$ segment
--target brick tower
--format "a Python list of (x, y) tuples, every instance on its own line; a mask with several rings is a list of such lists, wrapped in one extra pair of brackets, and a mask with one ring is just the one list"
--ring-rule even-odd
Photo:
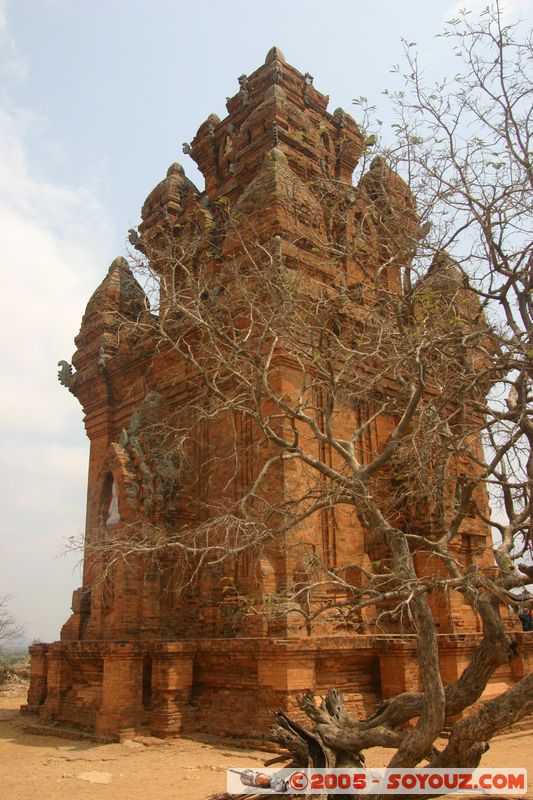
[[(63, 627), (60, 642), (32, 646), (32, 677), (26, 710), (38, 712), (42, 719), (74, 725), (109, 737), (140, 730), (163, 736), (202, 730), (228, 735), (250, 735), (269, 726), (269, 708), (295, 709), (295, 696), (308, 688), (320, 694), (331, 684), (343, 689), (349, 705), (357, 712), (369, 711), (378, 699), (418, 685), (415, 640), (394, 627), (377, 637), (363, 615), (356, 632), (295, 630), (288, 622), (228, 624), (221, 589), (211, 574), (201, 575), (197, 590), (202, 602), (193, 596), (174, 598), (171, 565), (148, 566), (140, 559), (114, 564), (112, 581), (102, 580), (105, 563), (86, 557), (82, 587), (74, 592), (71, 617)], [(252, 75), (239, 77), (239, 93), (228, 99), (225, 119), (210, 115), (184, 150), (195, 160), (205, 179), (205, 191), (199, 191), (176, 163), (145, 200), (136, 246), (141, 250), (156, 246), (161, 233), (194, 235), (207, 254), (215, 230), (222, 259), (239, 258), (239, 243), (223, 230), (222, 206), (229, 203), (259, 241), (278, 247), (284, 261), (327, 283), (335, 268), (318, 257), (310, 243), (317, 237), (347, 236), (367, 217), (374, 219), (365, 257), (367, 269), (385, 265), (401, 238), (394, 237), (391, 208), (407, 230), (415, 231), (417, 223), (413, 200), (403, 181), (378, 158), (355, 188), (351, 176), (366, 145), (354, 120), (341, 109), (328, 113), (328, 98), (315, 89), (312, 77), (288, 65), (278, 48), (271, 48), (264, 63)], [(186, 366), (164, 353), (156, 354), (149, 324), (138, 326), (135, 341), (124, 335), (124, 321), (150, 320), (145, 294), (124, 259), (117, 258), (89, 301), (76, 342), (73, 369), (64, 363), (61, 378), (82, 405), (90, 448), (86, 534), (88, 549), (103, 529), (112, 530), (144, 519), (156, 525), (195, 519), (194, 497), (184, 497), (174, 481), (175, 466), (156, 430), (191, 388)], [(327, 515), (319, 515), (308, 534), (324, 557), (337, 565), (375, 559), (377, 546), (369, 535)], [(460, 673), (480, 629), (470, 608), (443, 604), (434, 607), (440, 626), (443, 677), (450, 681)], [(259, 564), (260, 587), (267, 591), (280, 575), (290, 576), (297, 567), (281, 550)], [(197, 452), (199, 475), (212, 450), (223, 446), (224, 430), (206, 428)], [(323, 181), (335, 183), (338, 206), (351, 211), (336, 219), (316, 188)], [(482, 551), (490, 531), (474, 519), (467, 534)], [(368, 431), (370, 446), (388, 434), (378, 420)], [(357, 279), (357, 264), (343, 263), (347, 284)], [(386, 279), (392, 292), (398, 284), (398, 270), (386, 267)], [(165, 275), (161, 275), (161, 314), (165, 307)], [(243, 429), (242, 436), (253, 450), (253, 432)]]

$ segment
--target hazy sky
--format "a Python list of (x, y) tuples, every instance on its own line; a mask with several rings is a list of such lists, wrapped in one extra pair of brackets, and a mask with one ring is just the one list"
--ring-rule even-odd
[[(182, 161), (190, 178), (200, 184), (193, 162), (180, 150), (210, 113), (225, 116), (225, 98), (238, 90), (237, 77), (258, 67), (273, 44), (280, 47), (291, 64), (315, 77), (315, 87), (330, 96), (330, 111), (341, 106), (358, 118), (351, 98), (363, 95), (380, 108), (380, 117), (389, 120), (383, 90), (396, 84), (390, 68), (401, 59), (401, 36), (418, 43), (427, 74), (437, 77), (454, 67), (443, 42), (434, 37), (459, 4), (478, 11), (487, 0), (454, 4), (454, 0), (211, 0), (0, 0), (0, 249), (5, 301), (0, 342), (3, 383), (0, 395), (1, 477), (0, 594), (12, 594), (11, 609), (26, 624), (28, 637), (54, 641), (69, 613), (71, 590), (80, 584), (75, 558), (59, 558), (64, 538), (83, 531), (88, 447), (78, 401), (56, 381), (57, 360), (71, 358), (84, 306), (115, 256), (124, 253), (128, 228), (138, 223), (142, 201), (174, 160)], [(533, 0), (507, 0), (508, 14), (528, 16)]]

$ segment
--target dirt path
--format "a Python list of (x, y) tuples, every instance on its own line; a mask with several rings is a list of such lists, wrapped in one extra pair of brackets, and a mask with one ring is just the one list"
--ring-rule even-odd
[[(99, 745), (84, 741), (74, 741), (51, 736), (39, 736), (25, 733), (23, 729), (29, 719), (18, 715), (18, 708), (24, 700), (24, 690), (19, 690), (18, 694), (0, 695), (0, 798), (13, 800), (109, 800), (206, 800), (212, 793), (225, 791), (227, 767), (261, 767), (267, 754), (258, 751), (240, 750), (231, 745), (216, 745), (187, 739), (164, 742), (150, 739), (148, 744), (132, 741), (115, 744)], [(526, 797), (533, 798), (533, 734), (529, 733), (501, 738), (495, 741), (481, 763), (485, 766), (504, 767), (525, 767), (529, 769), (531, 788)], [(369, 766), (385, 766), (389, 752), (376, 748), (371, 754)]]

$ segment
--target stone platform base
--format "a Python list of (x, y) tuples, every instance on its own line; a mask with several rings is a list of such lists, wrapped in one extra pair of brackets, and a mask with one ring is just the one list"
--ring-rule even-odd
[[(306, 691), (322, 696), (331, 685), (343, 691), (347, 708), (356, 717), (367, 717), (381, 700), (407, 690), (420, 688), (415, 638), (407, 635), (366, 636), (357, 635), (307, 639), (230, 639), (186, 641), (70, 641), (33, 645), (30, 649), (32, 660), (28, 702), (22, 709), (37, 714), (41, 723), (68, 726), (106, 739), (142, 734), (163, 737), (207, 733), (218, 736), (260, 739), (272, 723), (270, 710), (282, 709), (302, 720), (296, 697)], [(439, 636), (441, 670), (445, 684), (457, 680), (480, 638), (479, 634), (443, 635)], [(512, 685), (533, 667), (533, 634), (515, 633), (518, 656), (495, 672), (490, 686)]]
[(28, 724), (24, 725), (23, 729), (24, 733), (40, 736), (54, 736), (63, 739), (75, 741), (88, 741), (102, 744), (117, 743), (121, 738), (117, 735), (97, 735), (95, 732), (82, 730), (77, 728), (65, 726), (58, 723), (43, 723), (37, 718), (34, 713), (27, 711), (25, 707), (21, 707), (21, 713), (26, 714), (28, 718)]

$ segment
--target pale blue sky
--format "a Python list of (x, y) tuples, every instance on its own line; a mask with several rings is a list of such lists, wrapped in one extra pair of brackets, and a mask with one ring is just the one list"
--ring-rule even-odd
[(90, 3), (68, 0), (18, 0), (7, 5), (10, 30), (27, 71), (26, 79), (12, 83), (10, 95), (17, 105), (29, 109), (40, 118), (36, 130), (30, 133), (32, 164), (39, 173), (75, 185), (90, 183), (97, 186), (99, 196), (112, 216), (117, 247), (123, 247), (124, 227), (137, 221), (141, 201), (173, 160), (182, 160), (181, 143), (189, 140), (210, 112), (225, 116), (225, 97), (238, 91), (237, 76), (254, 71), (274, 43), (280, 47), (291, 64), (314, 75), (317, 88), (331, 95), (331, 109), (340, 105), (349, 110), (353, 96), (365, 95), (380, 103), (380, 90), (391, 85), (390, 67), (400, 56), (400, 36), (420, 42), (430, 62), (434, 62), (437, 43), (433, 38), (453, 1), (408, 0), (404, 2), (377, 0), (371, 3), (354, 0), (297, 0), (182, 2), (174, 0), (94, 0)]
[[(225, 116), (225, 98), (238, 90), (237, 77), (258, 67), (273, 44), (280, 47), (291, 64), (315, 77), (315, 86), (330, 96), (330, 111), (341, 106), (358, 118), (351, 99), (362, 94), (379, 107), (381, 119), (389, 120), (383, 89), (394, 85), (390, 67), (401, 59), (401, 36), (417, 42), (427, 74), (437, 77), (454, 68), (443, 41), (434, 38), (459, 4), (477, 10), (487, 3), (476, 0), (456, 4), (454, 0), (322, 0), (234, 0), (197, 2), (176, 0), (0, 0), (0, 221), (4, 298), (0, 359), (4, 378), (0, 401), (1, 463), (0, 594), (12, 594), (11, 608), (27, 626), (28, 636), (53, 641), (68, 616), (71, 590), (80, 582), (72, 559), (57, 559), (63, 537), (83, 531), (87, 446), (78, 402), (55, 381), (56, 363), (62, 358), (70, 359), (84, 306), (115, 256), (124, 253), (128, 228), (138, 223), (142, 201), (173, 161), (182, 161), (190, 178), (199, 183), (192, 161), (181, 153), (181, 143), (192, 139), (199, 125), (212, 112)], [(530, 13), (532, 0), (509, 0), (509, 15)]]

